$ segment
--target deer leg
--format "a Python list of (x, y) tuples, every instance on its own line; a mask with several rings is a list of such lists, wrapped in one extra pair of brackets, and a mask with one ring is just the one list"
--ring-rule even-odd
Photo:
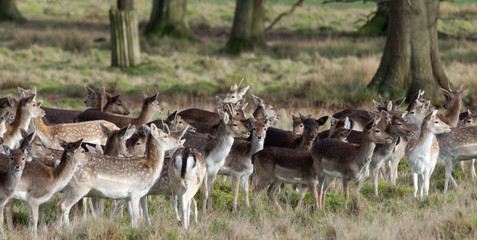
[(147, 195), (140, 198), (140, 203), (142, 211), (148, 225), (151, 226), (151, 222), (150, 217), (148, 213), (148, 208)]
[(3, 218), (4, 206), (6, 205), (7, 201), (4, 201), (0, 203), (0, 214), (1, 212), (0, 221), (0, 234), (3, 234), (4, 232), (4, 216)]
[(253, 179), (253, 181), (252, 198), (254, 202), (257, 198), (258, 194), (270, 184), (270, 181), (266, 181), (269, 179), (264, 179), (266, 178), (260, 176), (256, 173), (255, 172)]
[(140, 209), (140, 200), (139, 196), (133, 195), (130, 197), (131, 213), (131, 223), (133, 228), (137, 228), (139, 223)]
[(348, 193), (348, 180), (344, 178), (342, 178), (342, 182), (344, 195), (344, 209), (347, 210), (348, 196), (349, 198)]
[(426, 171), (425, 174), (424, 178), (425, 180), (424, 187), (424, 191), (425, 197), (428, 197), (429, 188), (430, 176), (433, 173), (429, 171)]
[(170, 198), (171, 204), (172, 205), (174, 210), (177, 223), (180, 223), (181, 221), (177, 205), (178, 205), (178, 199), (177, 195), (173, 193)]
[(465, 169), (465, 163), (463, 161), (459, 161), (458, 163), (461, 169), (464, 173), (466, 172)]
[(470, 165), (471, 177), (473, 181), (476, 176), (477, 176), (476, 173), (474, 165), (475, 163), (475, 159), (473, 159), (470, 161)]
[(207, 191), (208, 183), (208, 175), (206, 174), (203, 181), (203, 206), (202, 211), (203, 209), (203, 214), (206, 214), (206, 207), (208, 195), (208, 189)]
[(232, 183), (233, 201), (233, 211), (235, 211), (236, 210), (238, 194), (239, 194), (239, 177), (241, 177), (235, 174), (232, 174), (231, 179)]
[[(91, 213), (93, 217), (93, 218), (97, 218), (97, 216), (95, 206), (96, 208), (95, 203), (94, 204), (93, 202), (93, 198), (90, 197), (86, 198), (83, 199), (85, 200), (87, 199), (87, 201), (88, 202), (84, 201), (84, 215), (85, 217), (88, 210), (88, 204), (91, 209)], [(96, 197), (95, 200), (94, 202), (97, 202), (96, 201)]]
[(194, 219), (196, 224), (198, 224), (198, 214), (197, 203), (194, 198), (193, 196), (191, 200), (191, 205), (192, 209), (191, 209), (194, 215)]
[(299, 210), (300, 209), (304, 198), (306, 194), (307, 187), (306, 187), (302, 185), (300, 185), (299, 190), (299, 199), (296, 207), (295, 210)]
[(240, 179), (241, 179), (241, 183), (244, 194), (245, 201), (247, 209), (248, 208), (250, 208), (249, 197), (249, 187), (248, 180), (249, 176), (247, 175), (242, 175)]
[(45, 219), (45, 215), (43, 209), (43, 205), (40, 205), (39, 208), (39, 217), (40, 223), (42, 230), (47, 230), (47, 227)]
[[(15, 200), (11, 199), (6, 203), (6, 209), (7, 225), (9, 230), (13, 230), (13, 207), (14, 201)], [(2, 212), (2, 219), (3, 217), (3, 210)]]
[(419, 188), (420, 198), (423, 199), (423, 195), (425, 182), (425, 173), (420, 174), (418, 175), (419, 177)]
[(413, 197), (415, 198), (417, 197), (418, 187), (418, 177), (417, 173), (413, 172), (412, 174), (413, 182), (413, 186), (414, 188), (413, 193)]
[(453, 165), (454, 165), (452, 160), (445, 160), (445, 180), (444, 193), (446, 193), (447, 192), (449, 179), (452, 178), (451, 174), (453, 169)]
[(391, 183), (394, 187), (396, 184), (396, 183), (398, 176), (398, 165), (401, 159), (397, 159), (399, 158), (393, 156), (392, 160), (391, 161), (391, 166), (390, 173)]
[(275, 196), (276, 192), (279, 188), (281, 183), (277, 182), (276, 181), (273, 185), (272, 190), (268, 193), (269, 198), (279, 210), (281, 212), (283, 212), (283, 210), (279, 203), (278, 202)]
[(185, 198), (185, 194), (183, 194), (180, 198), (181, 212), (182, 216), (182, 224), (186, 230), (188, 228), (187, 217), (187, 206), (188, 204)]
[(113, 220), (115, 215), (116, 215), (118, 211), (126, 202), (127, 201), (123, 199), (118, 201), (117, 202), (115, 205), (114, 209), (112, 211), (110, 218), (110, 220)]
[(74, 191), (70, 188), (64, 190), (64, 192), (62, 200), (58, 203), (57, 208), (57, 222), (60, 227), (63, 224), (68, 225), (69, 223), (69, 212), (72, 206), (80, 200), (88, 193), (90, 189), (88, 188), (80, 188), (74, 189)]
[(35, 233), (37, 232), (38, 214), (39, 205), (38, 203), (34, 201), (30, 201), (29, 204), (29, 230)]
[(213, 198), (212, 200), (213, 189), (216, 178), (217, 175), (213, 175), (210, 180), (209, 183), (209, 191), (208, 189), (209, 193), (208, 206), (208, 211), (211, 212), (212, 210), (212, 206)]
[(372, 169), (371, 170), (371, 177), (372, 183), (374, 188), (375, 196), (378, 197), (378, 172), (380, 168), (374, 168)]
[[(318, 195), (316, 187), (317, 183), (315, 182), (309, 182), (307, 185), (308, 188), (313, 199), (315, 206), (315, 208), (318, 213), (319, 210), (319, 202)], [(300, 189), (300, 194), (301, 196), (301, 191), (304, 187), (302, 186)]]

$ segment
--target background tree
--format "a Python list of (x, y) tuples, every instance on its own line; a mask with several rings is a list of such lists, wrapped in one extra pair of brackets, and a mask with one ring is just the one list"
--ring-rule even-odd
[(14, 0), (0, 0), (0, 22), (5, 21), (12, 21), (23, 22), (27, 20), (20, 14), (16, 5), (16, 1)]
[(190, 32), (189, 27), (186, 16), (187, 10), (187, 0), (154, 0), (150, 18), (145, 28), (145, 32), (147, 36), (159, 36), (157, 37), (170, 36), (176, 38), (180, 38), (192, 40), (200, 40)]
[(253, 50), (257, 48), (266, 48), (266, 43), (264, 35), (264, 21), (265, 19), (264, 0), (237, 0), (236, 5), (233, 25), (231, 33), (226, 45), (225, 50), (230, 53), (237, 54), (243, 51)]
[(134, 67), (140, 65), (140, 54), (139, 37), (137, 19), (136, 12), (135, 14), (133, 0), (118, 0), (117, 3), (118, 8), (116, 9), (112, 8), (109, 13), (110, 18), (111, 40), (111, 45), (112, 51), (111, 60), (112, 66), (119, 67)]
[(439, 91), (439, 87), (447, 88), (449, 81), (445, 74), (441, 65), (438, 44), (437, 24), (439, 7), (439, 0), (417, 0), (413, 1), (397, 0), (389, 0), (389, 7), (390, 15), (389, 24), (389, 31), (380, 65), (368, 87), (376, 88), (379, 92), (387, 97), (395, 97), (405, 95), (410, 99), (420, 88), (426, 90), (426, 97), (434, 101), (442, 99), (442, 95)]

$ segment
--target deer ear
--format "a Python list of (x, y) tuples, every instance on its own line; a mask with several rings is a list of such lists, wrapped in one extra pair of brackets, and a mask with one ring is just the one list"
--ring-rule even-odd
[(106, 127), (102, 124), (100, 124), (100, 130), (103, 135), (107, 138), (109, 137), (112, 132), (111, 130), (110, 132), (110, 129)]
[(220, 109), (218, 109), (218, 113), (220, 117), (224, 122), (226, 125), (229, 121), (229, 115), (224, 111)]
[(136, 130), (133, 126), (132, 128), (128, 128), (124, 135), (122, 137), (123, 139), (127, 139), (131, 138), (131, 137), (135, 132)]
[(20, 127), (20, 131), (22, 138), (26, 138), (28, 135), (28, 133), (25, 129), (21, 128)]
[(43, 102), (44, 101), (37, 101), (37, 102), (38, 107), (42, 107), (41, 106)]
[(34, 131), (28, 135), (25, 139), (30, 145), (31, 143), (34, 139), (36, 135), (36, 131)]
[(163, 125), (163, 129), (169, 136), (170, 134), (170, 130), (169, 126), (165, 123)]
[(301, 122), (305, 122), (305, 120), (309, 117), (302, 115), (304, 114), (299, 113), (300, 119), (303, 121)]
[(389, 101), (388, 105), (387, 103), (387, 111), (392, 111), (393, 105), (392, 101)]
[(406, 112), (402, 113), (401, 118), (404, 118), (402, 119), (406, 118), (407, 114), (408, 116), (408, 111), (404, 111)]
[(111, 97), (111, 95), (107, 94), (106, 93), (107, 100), (108, 98), (111, 102), (115, 102), (119, 99), (120, 95), (118, 95)]
[(13, 106), (12, 103), (13, 105), (12, 101), (12, 97), (11, 96), (7, 96), (8, 105), (11, 106)]
[(391, 115), (386, 111), (381, 111), (382, 115), (388, 124), (389, 123), (390, 123), (392, 119), (391, 120)]
[(364, 128), (365, 130), (365, 131), (369, 132), (373, 126), (373, 124), (374, 124), (376, 120), (372, 120), (370, 121), (366, 124)]
[(252, 99), (253, 97), (254, 102), (257, 106), (264, 107), (264, 103), (263, 99), (259, 98), (261, 97), (255, 96), (253, 93), (252, 95)]
[(149, 132), (153, 138), (157, 139), (159, 136), (158, 129), (154, 123), (153, 122), (150, 126), (150, 130)]
[(29, 103), (30, 103), (35, 99), (36, 95), (36, 94), (33, 95), (27, 98), (26, 102)]
[(85, 84), (85, 89), (88, 95), (93, 94), (94, 94), (94, 92), (91, 88), (86, 85)]
[(32, 146), (30, 146), (26, 147), (24, 150), (23, 148), (23, 153), (26, 155), (28, 155), (30, 152), (32, 148)]
[(145, 136), (148, 136), (149, 135), (151, 131), (151, 127), (147, 125), (143, 125), (141, 128), (141, 130)]
[(21, 99), (22, 98), (27, 97), (27, 95), (25, 89), (24, 89), (20, 87), (18, 87), (18, 91)]
[(394, 106), (396, 107), (400, 107), (402, 103), (406, 100), (406, 97), (402, 98), (398, 100), (394, 101)]
[(10, 156), (11, 152), (11, 150), (8, 146), (4, 145), (2, 145), (3, 149), (5, 155)]
[(462, 91), (462, 97), (464, 98), (468, 95), (469, 91), (467, 88), (466, 90)]
[(444, 96), (450, 97), (452, 94), (452, 93), (445, 89), (441, 88), (440, 89)]
[(251, 86), (247, 86), (243, 88), (239, 91), (239, 95), (243, 96), (244, 95), (245, 95), (248, 90), (250, 87)]
[(143, 100), (146, 100), (148, 97), (148, 95), (144, 92), (143, 91), (142, 96)]
[(382, 105), (373, 99), (372, 102), (373, 100), (373, 104), (375, 108), (379, 111), (382, 107)]
[(83, 142), (83, 138), (81, 138), (81, 139), (71, 144), (71, 148), (70, 149), (72, 152), (75, 151), (80, 148)]
[(223, 107), (222, 99), (220, 97), (216, 96), (215, 97), (217, 102), (220, 109), (224, 110), (224, 105)]
[(104, 94), (106, 91), (105, 90), (105, 86), (102, 86), (99, 91), (99, 92)]
[(470, 110), (469, 108), (467, 112), (469, 116), (470, 115), (474, 115), (473, 114)]
[(432, 116), (436, 116), (438, 111), (439, 110), (433, 110), (432, 115)]
[(330, 116), (324, 116), (320, 118), (321, 119), (316, 120), (320, 126), (325, 124), (329, 117)]
[(383, 105), (387, 105), (388, 104), (388, 100), (387, 100), (380, 95), (379, 96), (379, 97)]
[(57, 136), (56, 137), (56, 138), (60, 146), (64, 149), (66, 149), (66, 147), (68, 143), (66, 141), (61, 138)]

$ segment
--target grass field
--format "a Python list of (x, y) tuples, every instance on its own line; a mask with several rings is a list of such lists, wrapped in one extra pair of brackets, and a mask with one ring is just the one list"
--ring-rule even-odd
[[(188, 19), (192, 32), (201, 38), (202, 42), (194, 43), (172, 39), (141, 39), (142, 64), (139, 68), (117, 69), (110, 67), (108, 10), (116, 1), (53, 0), (49, 1), (17, 0), (20, 11), (29, 21), (23, 24), (0, 23), (0, 97), (10, 94), (16, 96), (16, 87), (38, 87), (40, 99), (46, 100), (45, 105), (73, 109), (83, 109), (84, 84), (97, 88), (104, 84), (109, 92), (122, 93), (134, 117), (139, 111), (141, 92), (159, 90), (165, 109), (184, 109), (189, 107), (214, 108), (213, 95), (222, 95), (233, 83), (237, 83), (243, 77), (253, 93), (273, 103), (279, 110), (281, 117), (278, 127), (291, 129), (290, 112), (300, 112), (321, 116), (346, 107), (368, 107), (377, 94), (365, 88), (378, 67), (385, 41), (384, 37), (352, 37), (351, 33), (361, 26), (366, 18), (376, 8), (373, 3), (329, 4), (323, 5), (318, 1), (307, 1), (290, 16), (283, 19), (267, 34), (268, 48), (260, 52), (243, 54), (235, 57), (222, 53), (233, 20), (234, 0), (188, 0)], [(218, 183), (214, 194), (214, 211), (208, 215), (199, 214), (199, 224), (192, 224), (190, 231), (185, 231), (175, 223), (173, 211), (166, 197), (154, 197), (150, 204), (153, 227), (144, 225), (136, 230), (130, 227), (129, 217), (117, 218), (112, 222), (102, 218), (79, 222), (68, 228), (55, 228), (52, 223), (55, 217), (55, 206), (59, 197), (46, 204), (48, 231), (39, 233), (39, 239), (253, 239), (313, 239), (320, 238), (343, 239), (477, 239), (477, 190), (470, 178), (459, 171), (454, 172), (460, 187), (443, 196), (444, 168), (440, 163), (431, 179), (430, 196), (423, 200), (412, 198), (412, 179), (406, 164), (402, 162), (399, 172), (398, 188), (380, 183), (380, 197), (374, 197), (372, 186), (366, 183), (361, 191), (362, 207), (356, 211), (344, 212), (340, 183), (334, 185), (327, 197), (327, 211), (316, 213), (308, 195), (303, 210), (293, 211), (299, 195), (288, 188), (279, 197), (286, 210), (282, 215), (270, 205), (265, 193), (252, 203), (252, 209), (246, 209), (241, 195), (238, 212), (231, 212), (232, 196), (230, 182)], [(477, 38), (477, 2), (470, 0), (443, 1), (440, 12), (439, 31), (455, 37), (440, 39), (441, 58), (445, 71), (455, 86), (464, 83), (473, 90), (477, 87), (477, 43), (464, 37)], [(28, 223), (28, 215), (24, 204), (18, 203), (15, 212), (16, 230), (7, 233), (7, 239), (22, 239), (29, 238), (25, 227)], [(290, 0), (266, 1), (267, 25), (281, 12), (287, 10), (294, 1)], [(142, 24), (148, 19), (151, 1), (135, 0), (135, 6)], [(202, 196), (195, 196), (200, 204)]]

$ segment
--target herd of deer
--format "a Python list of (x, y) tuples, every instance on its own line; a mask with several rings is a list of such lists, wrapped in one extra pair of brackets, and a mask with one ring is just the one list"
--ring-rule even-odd
[[(56, 193), (63, 192), (57, 207), (57, 225), (68, 224), (70, 209), (83, 198), (82, 204), (90, 204), (93, 214), (101, 214), (104, 209), (104, 199), (110, 199), (114, 208), (111, 219), (126, 202), (133, 227), (137, 226), (142, 216), (150, 224), (147, 201), (147, 195), (169, 195), (178, 221), (187, 229), (189, 225), (191, 210), (197, 223), (197, 204), (193, 197), (203, 183), (203, 211), (211, 210), (213, 185), (218, 174), (231, 176), (233, 196), (233, 210), (236, 211), (239, 185), (243, 188), (246, 206), (250, 207), (248, 190), (251, 177), (253, 199), (268, 186), (268, 196), (278, 209), (282, 209), (274, 196), (284, 182), (300, 186), (299, 208), (307, 188), (311, 193), (316, 209), (324, 208), (326, 191), (335, 178), (341, 178), (345, 197), (344, 208), (347, 209), (349, 181), (355, 184), (355, 200), (359, 199), (359, 189), (368, 173), (378, 196), (378, 178), (380, 174), (392, 184), (396, 184), (398, 163), (403, 156), (411, 168), (414, 186), (414, 197), (428, 195), (430, 179), (439, 157), (445, 162), (445, 193), (450, 179), (458, 187), (451, 174), (455, 162), (477, 158), (477, 122), (471, 110), (461, 114), (462, 100), (469, 92), (461, 89), (456, 91), (441, 89), (446, 99), (446, 114), (441, 114), (423, 97), (424, 91), (420, 91), (411, 101), (406, 111), (400, 111), (404, 99), (392, 102), (381, 97), (381, 104), (373, 100), (376, 110), (344, 110), (331, 116), (331, 128), (321, 132), (317, 130), (328, 121), (328, 115), (315, 120), (311, 115), (293, 115), (293, 132), (270, 127), (280, 117), (272, 106), (257, 96), (252, 95), (256, 108), (251, 115), (246, 114), (247, 104), (244, 97), (249, 88), (234, 84), (224, 99), (217, 97), (217, 112), (193, 109), (170, 113), (166, 119), (153, 121), (153, 117), (163, 112), (157, 93), (150, 97), (144, 95), (141, 113), (136, 119), (115, 114), (129, 115), (129, 111), (117, 96), (110, 96), (102, 87), (98, 92), (87, 87), (86, 107), (92, 107), (84, 112), (42, 107), (35, 88), (26, 90), (19, 87), (19, 101), (10, 96), (0, 100), (0, 141), (3, 146), (0, 150), (0, 231), (3, 232), (3, 211), (6, 207), (7, 226), (13, 227), (12, 214), (14, 198), (28, 203), (29, 229), (36, 233), (38, 220), (42, 213), (38, 208)], [(87, 205), (83, 206), (83, 215), (87, 210)], [(472, 164), (472, 177), (476, 173)], [(179, 201), (181, 208), (179, 213), (177, 206)]]

